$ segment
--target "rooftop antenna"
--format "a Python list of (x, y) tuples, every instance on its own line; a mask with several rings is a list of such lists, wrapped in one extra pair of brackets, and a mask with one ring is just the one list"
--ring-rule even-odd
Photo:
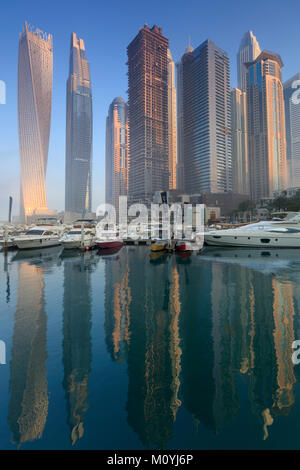
[(189, 34), (188, 39), (188, 47), (186, 48), (186, 52), (193, 52), (194, 49), (193, 48), (191, 45), (191, 37)]

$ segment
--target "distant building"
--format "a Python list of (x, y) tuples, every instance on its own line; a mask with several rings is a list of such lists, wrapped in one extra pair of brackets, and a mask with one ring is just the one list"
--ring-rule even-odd
[(20, 34), (19, 41), (18, 74), (18, 110), (20, 167), (21, 171), (20, 206), (20, 220), (23, 221), (35, 213), (48, 214), (46, 194), (46, 174), (48, 155), (51, 115), (53, 68), (53, 49), (52, 36), (42, 32), (38, 29), (34, 30), (26, 22), (23, 30)]
[(128, 90), (130, 149), (129, 194), (132, 202), (151, 203), (154, 191), (164, 191), (169, 189), (169, 154), (168, 131), (168, 39), (163, 36), (161, 28), (155, 25), (150, 29), (146, 24), (129, 45), (127, 49), (128, 59)]
[(83, 216), (91, 212), (92, 200), (92, 130), (93, 126), (92, 109), (92, 96), (89, 63), (87, 62), (84, 41), (81, 39), (77, 39), (76, 33), (72, 33), (71, 37), (70, 60), (69, 77), (67, 81), (67, 101), (66, 134), (66, 154), (65, 211), (68, 219), (68, 213), (75, 214), (73, 218), (77, 216)]
[(237, 56), (237, 67), (238, 87), (240, 90), (245, 92), (247, 89), (247, 67), (243, 64), (254, 61), (261, 51), (259, 44), (257, 40), (252, 31), (247, 31), (242, 38)]
[(299, 99), (300, 95), (299, 91), (300, 81), (300, 72), (283, 84), (285, 105), (286, 136), (287, 161), (289, 186), (300, 186), (300, 101)]
[(248, 67), (247, 85), (248, 140), (249, 148), (250, 188), (252, 200), (256, 201), (262, 198), (271, 196), (274, 191), (286, 189), (287, 185), (287, 174), (286, 151), (285, 116), (283, 89), (281, 78), (282, 61), (279, 55), (264, 50), (255, 60), (245, 65)]
[(186, 51), (177, 67), (178, 85), (178, 165), (179, 185), (181, 186), (183, 178), (183, 189), (185, 193), (206, 192), (226, 192), (232, 190), (231, 133), (230, 73), (228, 54), (208, 40), (194, 50), (190, 46)]
[(123, 98), (117, 98), (114, 99), (109, 108), (108, 115), (106, 119), (106, 203), (114, 205), (118, 214), (119, 200), (119, 196), (126, 195), (128, 194), (128, 173), (129, 157), (128, 124), (128, 107)]
[(168, 133), (169, 155), (169, 190), (176, 189), (177, 185), (177, 124), (176, 120), (177, 115), (176, 104), (176, 98), (175, 75), (175, 67), (170, 50), (168, 50)]
[(233, 192), (250, 195), (249, 182), (248, 148), (247, 119), (247, 102), (246, 93), (236, 88), (234, 88), (231, 92), (232, 122), (232, 184)]

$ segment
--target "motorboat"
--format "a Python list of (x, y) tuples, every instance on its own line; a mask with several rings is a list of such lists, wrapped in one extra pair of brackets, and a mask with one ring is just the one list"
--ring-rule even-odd
[(25, 234), (18, 237), (14, 238), (14, 242), (19, 249), (28, 249), (43, 248), (52, 246), (56, 246), (61, 244), (60, 239), (63, 228), (62, 226), (42, 225), (36, 225), (28, 230)]
[(151, 244), (151, 251), (153, 252), (157, 252), (166, 250), (168, 242), (167, 240), (158, 239), (158, 240), (153, 241)]
[(93, 248), (94, 244), (95, 232), (92, 228), (83, 228), (75, 227), (68, 231), (64, 233), (60, 239), (60, 241), (64, 249), (77, 249), (81, 248), (85, 249), (89, 249)]
[(258, 248), (262, 247), (275, 248), (300, 248), (300, 213), (291, 218), (280, 220), (263, 221), (236, 228), (221, 230), (217, 230), (206, 232), (204, 233), (205, 245), (229, 247), (249, 247)]
[(121, 248), (123, 245), (123, 240), (119, 237), (119, 233), (115, 231), (111, 230), (102, 230), (100, 231), (96, 229), (96, 234), (95, 243), (96, 247), (100, 250), (106, 250), (110, 249)]

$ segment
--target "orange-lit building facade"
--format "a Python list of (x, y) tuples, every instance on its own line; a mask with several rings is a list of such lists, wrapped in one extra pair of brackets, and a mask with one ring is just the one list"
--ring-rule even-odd
[(253, 200), (272, 196), (274, 192), (286, 189), (287, 185), (286, 135), (285, 130), (285, 115), (283, 89), (281, 71), (283, 64), (279, 55), (264, 50), (254, 61), (247, 64), (248, 70), (247, 103), (248, 115), (249, 156), (250, 178), (250, 186), (251, 196)]
[(19, 43), (18, 72), (18, 106), (19, 140), (21, 179), (21, 191), (20, 212), (21, 221), (36, 213), (44, 214), (48, 213), (46, 195), (46, 174), (48, 155), (51, 114), (53, 69), (53, 45), (52, 36), (42, 32), (38, 29), (34, 30), (25, 22), (25, 27), (20, 34)]

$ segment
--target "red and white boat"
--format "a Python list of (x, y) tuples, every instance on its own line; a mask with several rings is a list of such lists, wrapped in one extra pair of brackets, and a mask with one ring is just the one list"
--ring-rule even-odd
[(178, 241), (177, 241), (175, 249), (179, 252), (189, 252), (195, 250), (194, 243), (190, 241), (186, 240), (180, 240)]
[(99, 233), (97, 230), (97, 237), (95, 241), (96, 247), (101, 250), (107, 250), (121, 248), (123, 245), (123, 240), (119, 238), (119, 234), (115, 232), (107, 230), (106, 230)]

